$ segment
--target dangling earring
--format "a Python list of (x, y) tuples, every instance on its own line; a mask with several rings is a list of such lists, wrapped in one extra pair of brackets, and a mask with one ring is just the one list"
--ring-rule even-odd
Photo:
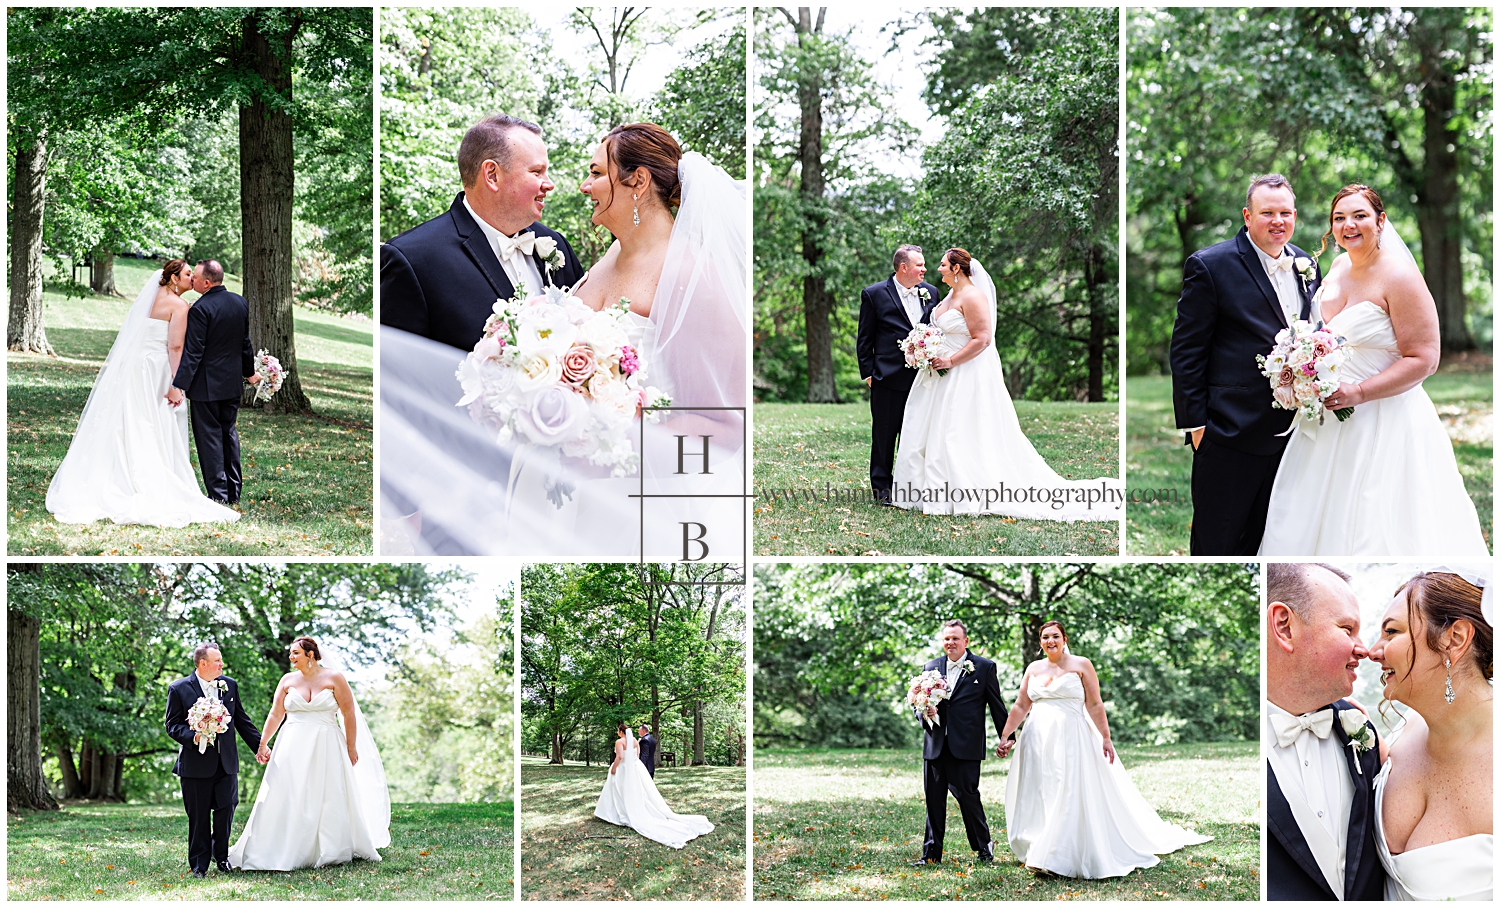
[[(640, 221), (638, 209), (638, 204), (633, 204), (633, 224), (639, 227)], [(638, 203), (638, 195), (633, 192), (633, 203)]]
[(1456, 696), (1451, 684), (1451, 662), (1449, 658), (1445, 656), (1445, 670), (1448, 672), (1445, 680), (1445, 690), (1444, 699), (1448, 704), (1452, 704), (1455, 700)]
[(1383, 238), (1383, 227), (1377, 234), (1377, 249), (1381, 249)]

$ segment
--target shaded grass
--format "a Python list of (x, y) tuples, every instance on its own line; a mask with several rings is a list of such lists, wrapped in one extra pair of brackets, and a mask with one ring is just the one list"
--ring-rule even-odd
[[(9, 553), (55, 555), (221, 554), (242, 555), (369, 554), (372, 550), (372, 437), (373, 323), (298, 308), (295, 313), (299, 370), (316, 415), (273, 414), (263, 409), (241, 408), (239, 421), (244, 489), (239, 508), (244, 516), (235, 524), (199, 524), (179, 529), (115, 525), (106, 521), (87, 525), (59, 524), (45, 509), (46, 489), (64, 457), (96, 375), (130, 306), (128, 302), (110, 298), (68, 299), (50, 291), (45, 294), (48, 337), (59, 357), (9, 353), (8, 412), (9, 431), (8, 507)], [(117, 262), (120, 287), (138, 287), (146, 278), (148, 263)], [(189, 446), (195, 472), (198, 460)]]
[[(1175, 423), (1170, 376), (1131, 377), (1127, 382), (1127, 484), (1131, 491), (1126, 508), (1126, 550), (1128, 554), (1188, 555), (1192, 512), (1190, 486), (1192, 455)], [(1493, 490), (1492, 372), (1439, 372), (1423, 382), (1448, 431), (1463, 481), (1475, 504), (1483, 531), (1492, 548)]]
[[(928, 516), (913, 511), (875, 506), (869, 498), (870, 413), (865, 404), (794, 404), (758, 403), (755, 407), (754, 471), (755, 491), (754, 549), (756, 555), (1118, 555), (1118, 524), (1114, 522), (1067, 523), (986, 516)], [(1053, 469), (1066, 478), (1077, 480), (1118, 475), (1118, 404), (1015, 401), (1022, 430)], [(772, 497), (772, 490), (798, 490), (798, 502)]]
[(1257, 741), (1121, 748), (1119, 754), (1135, 785), (1163, 818), (1213, 836), (1215, 840), (1164, 856), (1158, 866), (1110, 880), (1041, 879), (1016, 861), (1006, 845), (1003, 800), (1009, 760), (987, 759), (982, 765), (980, 787), (994, 842), (995, 864), (978, 865), (968, 847), (956, 802), (949, 798), (944, 864), (921, 868), (908, 866), (921, 855), (925, 824), (920, 750), (758, 750), (755, 754), (755, 897), (766, 900), (1255, 900), (1259, 898), (1259, 749)]
[(522, 757), (522, 834), (521, 856), (522, 898), (530, 900), (739, 900), (744, 898), (746, 777), (744, 767), (701, 766), (657, 769), (656, 785), (669, 807), (678, 813), (706, 815), (716, 829), (689, 842), (680, 850), (670, 849), (632, 831), (597, 820), (593, 815), (608, 766), (548, 765), (543, 758)]
[[(347, 864), (285, 872), (236, 872), (225, 876), (212, 870), (206, 879), (194, 879), (187, 864), (186, 818), (179, 805), (71, 805), (58, 812), (28, 812), (8, 817), (8, 900), (353, 900), (506, 900), (513, 896), (513, 804), (503, 802), (488, 804), (392, 804), (391, 845), (381, 850), (382, 862), (353, 861)], [(236, 841), (250, 815), (250, 804), (240, 805), (232, 838)]]

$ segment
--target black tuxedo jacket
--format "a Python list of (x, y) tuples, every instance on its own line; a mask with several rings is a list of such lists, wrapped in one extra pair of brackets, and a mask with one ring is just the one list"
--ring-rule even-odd
[(638, 742), (639, 748), (639, 756), (641, 763), (649, 768), (654, 768), (658, 742), (652, 735), (648, 734), (647, 736), (640, 738)]
[[(976, 655), (970, 651), (964, 656), (974, 664), (974, 671), (960, 673), (956, 687), (949, 698), (938, 704), (939, 724), (933, 724), (921, 717), (925, 735), (923, 754), (925, 759), (936, 759), (946, 752), (954, 758), (968, 760), (984, 760), (987, 752), (984, 713), (987, 705), (998, 736), (1003, 730), (1008, 711), (1000, 694), (996, 663)], [(946, 655), (928, 662), (923, 669), (945, 674), (947, 659)]]
[(215, 401), (239, 398), (246, 378), (255, 372), (254, 354), (248, 334), (248, 304), (244, 297), (229, 291), (221, 284), (209, 289), (189, 307), (183, 351), (173, 385), (182, 390), (191, 401)]
[[(447, 212), (391, 239), (381, 246), (380, 322), (467, 351), (479, 340), (497, 299), (510, 299), (516, 291), (483, 231), (464, 205), (461, 191)], [(554, 286), (571, 287), (580, 281), (584, 272), (568, 242), (558, 233), (537, 222), (526, 229), (556, 241), (565, 264), (549, 276), (539, 256), (533, 255), (539, 275)], [(543, 288), (527, 288), (533, 295)]]
[(220, 693), (220, 701), (231, 711), (232, 729), (218, 735), (214, 744), (201, 754), (193, 740), (194, 732), (188, 724), (188, 711), (205, 692), (195, 672), (170, 684), (165, 717), (165, 728), (170, 737), (181, 745), (173, 773), (184, 778), (212, 778), (220, 765), (228, 776), (237, 774), (239, 767), (235, 731), (254, 752), (260, 747), (261, 734), (247, 714), (238, 695), (237, 682), (222, 675), (228, 689)]
[[(1248, 454), (1277, 454), (1286, 446), (1287, 438), (1277, 436), (1289, 427), (1296, 413), (1272, 408), (1272, 392), (1254, 357), (1270, 352), (1278, 332), (1287, 324), (1273, 286), (1243, 226), (1235, 237), (1194, 253), (1186, 262), (1170, 349), (1176, 426), (1182, 430), (1205, 426), (1204, 438)], [(1306, 317), (1322, 275), (1319, 270), (1311, 282), (1294, 275), (1302, 300), (1302, 317)], [(1295, 256), (1313, 257), (1290, 243), (1285, 248)]]
[[(885, 281), (865, 288), (862, 292), (856, 345), (861, 378), (874, 378), (877, 382), (896, 377), (909, 383), (915, 379), (916, 371), (907, 368), (900, 344), (914, 327), (899, 300), (894, 275)], [(917, 284), (917, 290), (927, 290), (928, 298), (922, 305), (921, 323), (930, 323), (931, 312), (939, 303), (937, 289), (925, 281)]]
[[(1347, 771), (1354, 782), (1354, 798), (1351, 806), (1345, 853), (1344, 901), (1383, 901), (1386, 875), (1380, 862), (1375, 842), (1375, 813), (1374, 780), (1379, 770), (1378, 745), (1356, 756), (1336, 716), (1332, 732), (1344, 753)], [(1273, 900), (1332, 900), (1336, 898), (1321, 871), (1293, 815), (1274, 773), (1267, 761), (1267, 807), (1266, 866), (1268, 899)], [(1332, 706), (1336, 710), (1356, 708), (1351, 702), (1340, 700)], [(1354, 770), (1356, 758), (1361, 771)]]

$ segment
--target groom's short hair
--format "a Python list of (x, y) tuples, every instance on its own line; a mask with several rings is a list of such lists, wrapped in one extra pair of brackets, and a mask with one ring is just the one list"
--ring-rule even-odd
[(1284, 188), (1292, 195), (1295, 203), (1295, 193), (1288, 179), (1279, 173), (1272, 173), (1253, 177), (1247, 189), (1244, 207), (1249, 210), (1252, 206), (1253, 193), (1260, 188)]
[(510, 170), (512, 154), (509, 136), (513, 129), (524, 129), (538, 136), (542, 135), (541, 127), (534, 123), (506, 114), (496, 114), (478, 122), (469, 129), (462, 140), (458, 152), (458, 164), (462, 184), (466, 187), (473, 185), (479, 178), (482, 163), (486, 160), (494, 160), (502, 169)]
[(216, 260), (210, 259), (204, 259), (197, 262), (197, 266), (203, 268), (203, 276), (211, 284), (219, 284), (223, 282), (224, 276), (224, 270), (222, 264)]
[(1271, 563), (1267, 565), (1266, 584), (1267, 605), (1276, 601), (1285, 604), (1304, 621), (1309, 620), (1312, 614), (1313, 585), (1308, 572), (1309, 568), (1320, 568), (1333, 574), (1347, 583), (1352, 578), (1349, 574), (1326, 563)]
[(967, 628), (961, 620), (957, 619), (951, 619), (944, 622), (941, 628), (941, 632), (945, 632), (948, 628), (956, 627), (963, 631), (964, 635), (967, 636)]
[(899, 270), (900, 265), (910, 262), (911, 253), (923, 254), (920, 246), (908, 244), (905, 244), (898, 247), (893, 254), (893, 271)]
[(198, 645), (193, 652), (193, 665), (196, 667), (201, 662), (207, 658), (207, 653), (212, 650), (219, 650), (219, 648), (215, 643), (205, 642)]

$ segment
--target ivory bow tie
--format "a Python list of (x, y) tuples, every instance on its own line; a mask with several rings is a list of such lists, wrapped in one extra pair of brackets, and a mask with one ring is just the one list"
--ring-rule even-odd
[(1292, 256), (1284, 255), (1271, 261), (1269, 265), (1270, 269), (1274, 270), (1292, 271), (1294, 267), (1294, 259)]
[(1334, 716), (1334, 710), (1326, 708), (1315, 712), (1298, 716), (1279, 714), (1272, 714), (1269, 718), (1279, 746), (1283, 747), (1292, 746), (1303, 730), (1309, 730), (1320, 739), (1326, 739), (1331, 732)]
[(524, 256), (531, 256), (535, 248), (535, 234), (529, 230), (510, 237), (500, 235), (498, 239), (499, 255), (502, 260), (515, 258), (517, 252)]

